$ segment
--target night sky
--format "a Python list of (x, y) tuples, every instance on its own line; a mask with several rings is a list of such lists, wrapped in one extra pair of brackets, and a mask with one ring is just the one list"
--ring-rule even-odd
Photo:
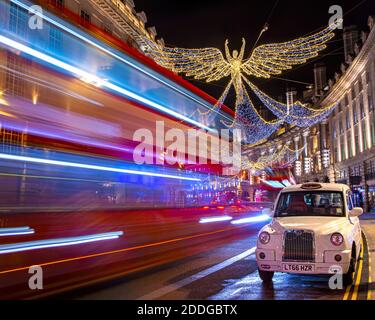
[[(246, 55), (248, 56), (265, 22), (269, 22), (269, 29), (263, 36), (258, 44), (287, 41), (307, 34), (328, 25), (330, 16), (328, 12), (330, 5), (341, 5), (344, 13), (344, 26), (355, 24), (359, 26), (361, 30), (367, 30), (367, 19), (370, 14), (375, 14), (375, 0), (318, 1), (300, 0), (263, 0), (259, 1), (229, 0), (203, 0), (199, 1), (163, 0), (135, 0), (136, 11), (145, 11), (148, 18), (147, 26), (155, 26), (159, 36), (164, 38), (166, 45), (183, 47), (187, 48), (216, 47), (223, 50), (225, 39), (229, 38), (231, 50), (240, 49), (242, 36), (246, 39), (247, 43)], [(328, 48), (322, 53), (318, 60), (306, 64), (301, 67), (297, 66), (291, 71), (284, 72), (280, 77), (309, 83), (313, 83), (313, 63), (323, 61), (329, 65), (329, 77), (333, 76), (343, 59), (343, 51), (342, 30), (336, 31), (336, 37), (328, 44)], [(276, 79), (266, 80), (251, 78), (254, 82), (267, 93), (276, 96), (284, 95), (285, 88), (292, 86), (302, 91), (306, 86)], [(194, 84), (217, 98), (221, 93), (226, 82), (207, 84), (189, 79)]]

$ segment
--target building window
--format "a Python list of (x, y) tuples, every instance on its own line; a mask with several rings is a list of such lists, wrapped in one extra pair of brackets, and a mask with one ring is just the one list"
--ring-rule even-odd
[(344, 131), (343, 126), (344, 128), (343, 124), (343, 120), (341, 117), (339, 120), (339, 131), (340, 135), (344, 133)]
[(49, 3), (56, 8), (60, 10), (64, 8), (64, 0), (49, 0)]
[(28, 16), (27, 11), (23, 9), (17, 5), (13, 3), (10, 3), (9, 27), (10, 31), (19, 35), (24, 36), (27, 34), (28, 20)]
[(336, 138), (337, 138), (337, 133), (336, 126), (334, 126), (333, 131), (333, 137)]
[(338, 150), (336, 145), (335, 143), (334, 152), (334, 161), (337, 162), (339, 161), (338, 156)]
[(17, 55), (13, 53), (9, 52), (7, 56), (7, 63), (6, 82), (5, 87), (6, 85), (7, 94), (17, 96), (25, 96), (26, 81), (24, 80), (24, 76), (27, 72), (30, 62), (24, 58)]
[(363, 146), (363, 150), (366, 150), (367, 148), (367, 143), (366, 130), (366, 126), (365, 121), (362, 121), (362, 134)]
[(362, 78), (360, 77), (358, 81), (358, 85), (359, 91), (360, 93), (363, 89)]
[(353, 120), (354, 124), (357, 124), (358, 122), (357, 110), (356, 106), (356, 102), (354, 100), (353, 102), (353, 108), (352, 106), (353, 112)]
[(369, 94), (368, 96), (368, 100), (369, 112), (373, 112), (374, 110), (373, 100), (371, 96)]
[(91, 19), (90, 14), (83, 10), (81, 10), (81, 15), (80, 13), (81, 19), (81, 23), (84, 24), (90, 23)]
[(348, 148), (349, 154), (349, 158), (352, 158), (353, 156), (353, 150), (352, 143), (351, 134), (349, 133), (347, 138), (348, 142)]
[(355, 96), (355, 91), (354, 87), (351, 87), (351, 96), (352, 100), (354, 100), (356, 95)]
[(340, 146), (341, 150), (341, 159), (343, 162), (346, 158), (345, 150), (345, 146), (344, 142), (341, 142)]
[(50, 44), (50, 49), (55, 50), (60, 50), (62, 47), (62, 33), (60, 30), (53, 26), (50, 26), (50, 34), (49, 38)]
[(364, 105), (363, 94), (360, 94), (359, 100), (360, 108), (360, 112), (362, 120), (364, 117), (365, 119), (365, 110)]
[(370, 125), (371, 137), (371, 143), (373, 147), (375, 144), (375, 126), (373, 122), (372, 121)]
[(357, 156), (360, 152), (360, 150), (359, 137), (358, 130), (355, 130), (355, 152)]
[(346, 114), (346, 119), (345, 117), (346, 121), (346, 128), (348, 131), (351, 127), (350, 119), (350, 115), (348, 111)]

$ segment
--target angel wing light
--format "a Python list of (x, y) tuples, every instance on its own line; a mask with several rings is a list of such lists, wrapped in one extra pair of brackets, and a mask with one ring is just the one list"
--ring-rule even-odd
[[(236, 93), (236, 108), (234, 122), (228, 126), (239, 126), (244, 130), (250, 131), (246, 136), (250, 136), (246, 142), (250, 144), (268, 137), (284, 122), (299, 126), (309, 126), (320, 121), (330, 113), (335, 106), (329, 106), (323, 110), (310, 108), (298, 101), (292, 106), (287, 106), (270, 98), (249, 81), (247, 76), (262, 78), (269, 78), (291, 68), (296, 65), (302, 64), (315, 57), (326, 48), (326, 43), (334, 37), (335, 24), (330, 26), (314, 34), (287, 42), (262, 45), (255, 48), (248, 59), (244, 59), (246, 41), (242, 38), (242, 46), (240, 51), (234, 50), (231, 54), (228, 46), (229, 40), (225, 41), (225, 57), (219, 49), (215, 48), (192, 49), (163, 47), (159, 46), (147, 39), (138, 39), (148, 55), (160, 65), (177, 73), (181, 73), (198, 80), (204, 80), (208, 82), (217, 81), (223, 78), (230, 77), (230, 81), (215, 107), (219, 107), (224, 102), (229, 91), (228, 86), (233, 85)], [(275, 125), (275, 120), (271, 123), (263, 119), (256, 110), (247, 91), (247, 86), (278, 119), (279, 125)], [(254, 123), (260, 121), (268, 130), (254, 134)], [(246, 125), (246, 121), (252, 123)], [(243, 108), (245, 103), (247, 107)]]

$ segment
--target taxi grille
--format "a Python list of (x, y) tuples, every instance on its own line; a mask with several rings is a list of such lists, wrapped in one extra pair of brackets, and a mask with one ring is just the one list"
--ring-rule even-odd
[(314, 236), (313, 232), (302, 230), (290, 230), (285, 232), (284, 237), (284, 249), (283, 260), (286, 261), (310, 261), (310, 262), (314, 261)]

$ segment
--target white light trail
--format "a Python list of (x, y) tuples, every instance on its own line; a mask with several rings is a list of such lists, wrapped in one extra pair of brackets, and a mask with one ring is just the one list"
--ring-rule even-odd
[(263, 222), (268, 220), (271, 218), (267, 215), (259, 215), (259, 216), (244, 218), (236, 220), (231, 221), (231, 224), (237, 225), (240, 224), (250, 223)]
[(24, 235), (33, 234), (35, 233), (34, 229), (32, 229), (29, 227), (16, 227), (14, 228), (0, 228), (0, 237), (3, 236), (11, 236)]
[(0, 153), (0, 159), (19, 161), (25, 162), (45, 164), (68, 167), (81, 168), (102, 171), (113, 172), (138, 175), (155, 177), (175, 179), (191, 181), (202, 181), (197, 178), (181, 177), (183, 176), (156, 173), (144, 171), (133, 170), (93, 165), (71, 162), (38, 158), (31, 157), (25, 156), (20, 156)]
[(199, 222), (200, 223), (202, 224), (207, 223), (215, 222), (228, 221), (234, 219), (230, 216), (219, 216), (217, 217), (213, 217), (201, 218)]
[(216, 131), (196, 121), (178, 113), (148, 99), (100, 78), (85, 71), (68, 64), (45, 54), (25, 45), (4, 36), (0, 35), (0, 43), (23, 52), (38, 59), (57, 67), (69, 72), (81, 79), (83, 78), (90, 82), (97, 84), (99, 86), (112, 90), (125, 96), (152, 107), (163, 112), (193, 125), (211, 132), (216, 132)]
[(118, 232), (113, 232), (98, 234), (83, 236), (52, 239), (34, 241), (24, 242), (12, 244), (8, 244), (0, 245), (0, 254), (6, 254), (34, 250), (47, 248), (68, 246), (77, 245), (87, 243), (107, 240), (116, 239), (123, 235), (122, 231)]
[[(177, 87), (167, 82), (144, 69), (118, 55), (95, 42), (89, 39), (69, 28), (62, 24), (39, 12), (35, 12), (34, 14), (38, 15), (44, 20), (69, 33), (75, 37), (93, 46), (115, 58), (124, 63), (132, 67), (163, 84), (169, 87), (175, 91), (185, 96), (203, 106), (217, 113), (218, 113), (216, 109), (209, 105), (200, 101), (193, 96), (183, 91)], [(9, 0), (13, 3), (29, 11), (31, 7), (17, 0)], [(222, 114), (226, 119), (231, 120), (230, 118)]]

